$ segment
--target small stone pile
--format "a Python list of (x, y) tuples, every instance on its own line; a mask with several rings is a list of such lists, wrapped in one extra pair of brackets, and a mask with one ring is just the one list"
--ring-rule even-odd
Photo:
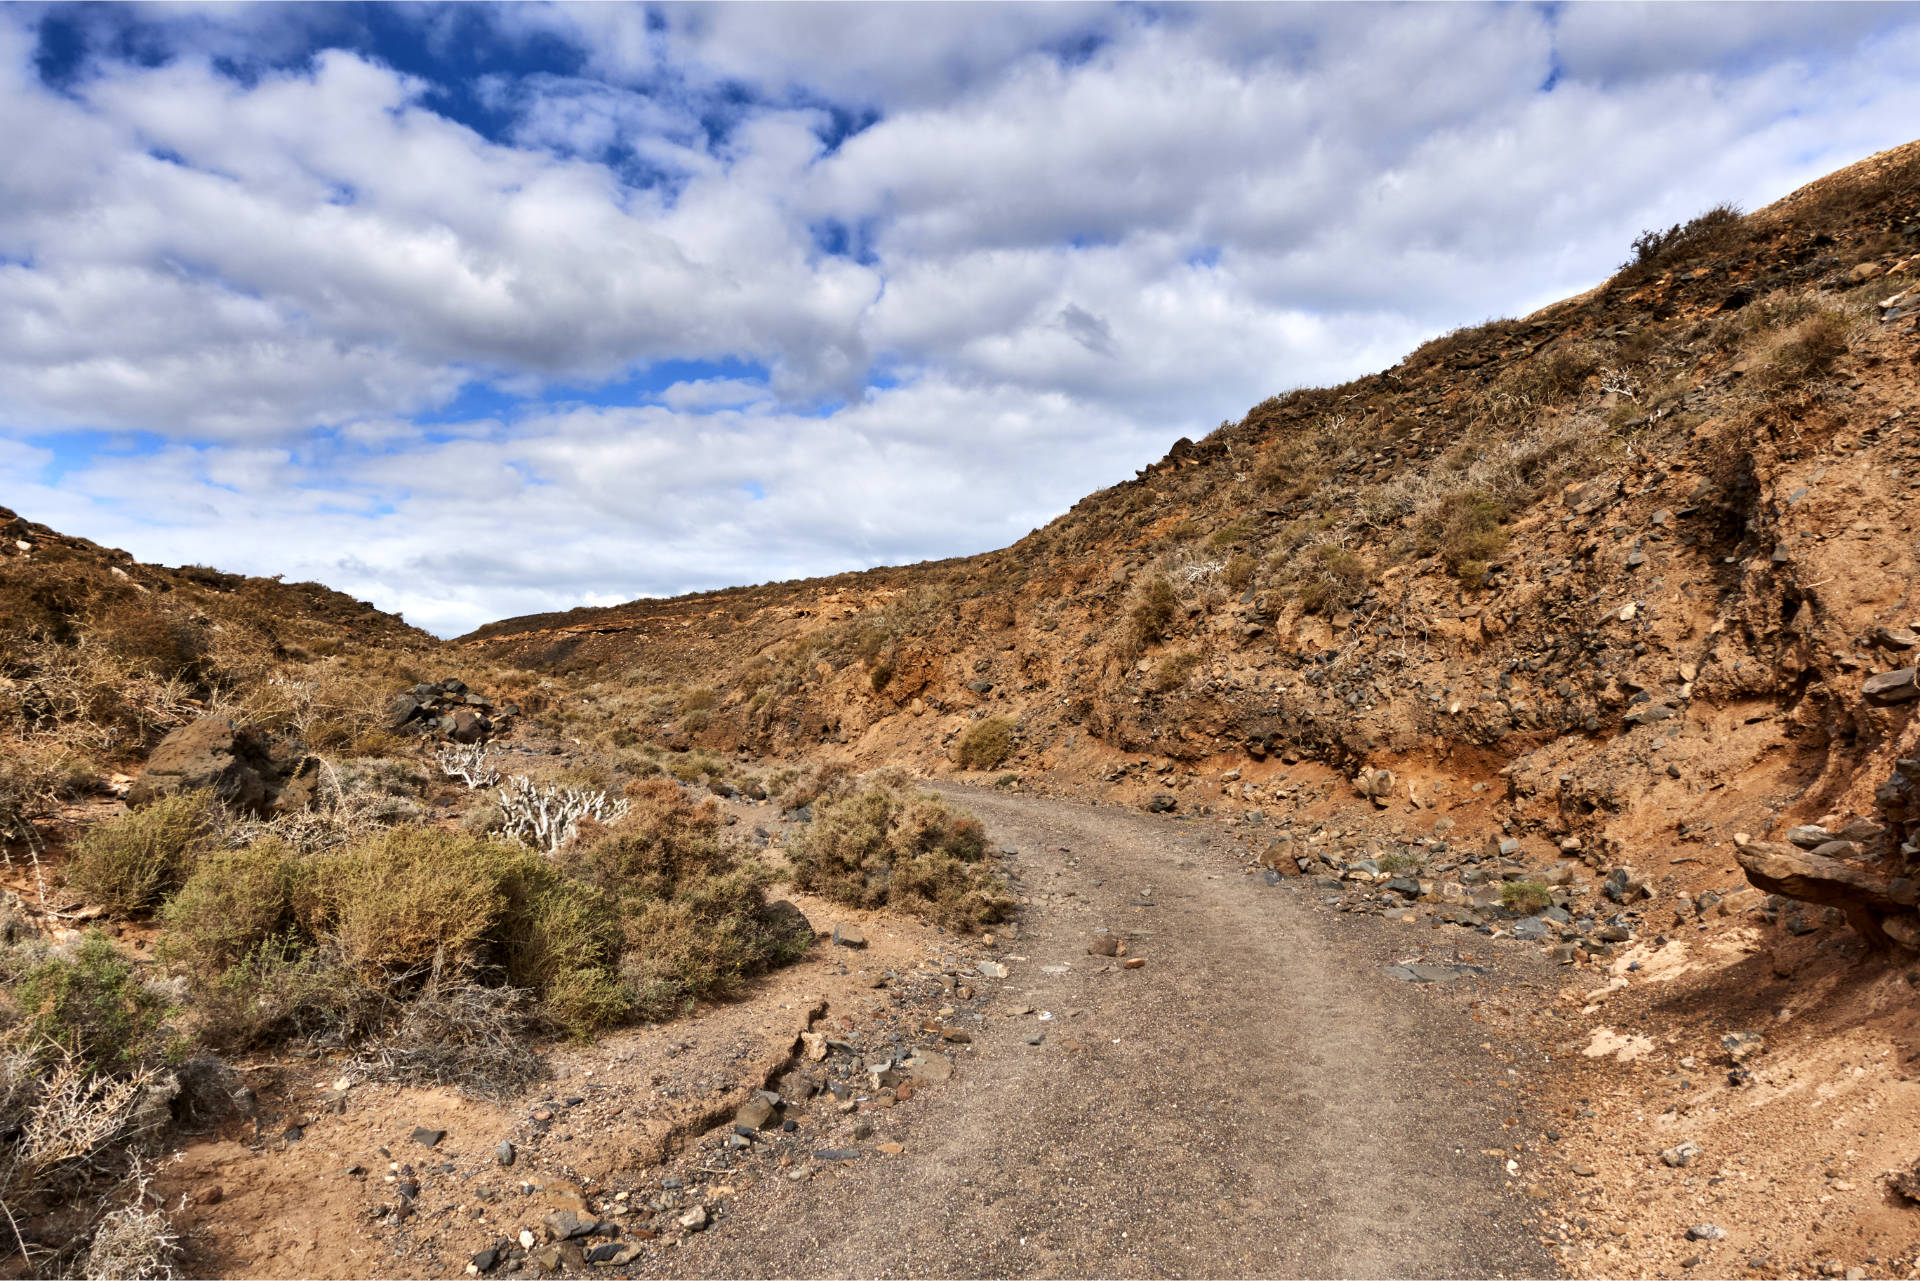
[(388, 708), (383, 727), (389, 730), (427, 735), (440, 734), (458, 743), (478, 743), (490, 737), (521, 712), (515, 704), (498, 708), (483, 695), (470, 691), (464, 683), (454, 678), (435, 683), (419, 683), (394, 698)]

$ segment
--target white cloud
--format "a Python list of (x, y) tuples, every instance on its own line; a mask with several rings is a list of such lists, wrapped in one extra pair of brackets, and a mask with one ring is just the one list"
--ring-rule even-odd
[[(572, 41), (580, 66), (515, 77), (494, 69), (463, 87), (501, 125), (489, 136), (442, 113), (444, 83), (399, 73), (361, 50), (350, 11), (201, 8), (73, 11), (88, 25), (149, 24), (172, 57), (131, 62), (98, 53), (60, 90), (40, 80), (30, 19), (0, 13), (0, 474), (28, 514), (148, 555), (320, 578), (449, 630), (508, 613), (973, 550), (1000, 543), (1271, 392), (1385, 367), (1427, 334), (1585, 289), (1618, 263), (1634, 233), (1730, 198), (1751, 206), (1896, 141), (1920, 114), (1920, 18), (1904, 7), (1065, 7), (735, 5), (404, 10), (442, 59), (482, 36)], [(78, 428), (145, 434), (141, 453), (109, 448), (45, 486), (46, 451), (7, 440)], [(652, 407), (602, 406), (632, 374), (688, 361)], [(438, 422), (473, 387), (528, 404)], [(251, 59), (246, 79), (224, 75), (215, 57)]]

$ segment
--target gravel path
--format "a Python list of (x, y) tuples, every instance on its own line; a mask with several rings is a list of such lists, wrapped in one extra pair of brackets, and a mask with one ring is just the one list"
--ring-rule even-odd
[[(1008, 952), (1011, 972), (962, 1072), (918, 1101), (905, 1155), (865, 1159), (798, 1184), (782, 1179), (737, 1206), (728, 1228), (689, 1240), (669, 1265), (685, 1276), (1207, 1276), (1500, 1276), (1548, 1274), (1554, 1265), (1526, 1220), (1541, 1208), (1513, 1189), (1501, 1161), (1486, 1153), (1538, 1128), (1501, 1126), (1519, 1114), (1515, 1095), (1460, 994), (1394, 982), (1381, 969), (1418, 945), (1407, 926), (1319, 912), (1298, 887), (1246, 876), (1218, 834), (1201, 826), (1080, 803), (947, 789), (987, 820), (994, 841), (1020, 851), (1012, 867), (1034, 902)], [(1085, 952), (1094, 929), (1122, 930), (1140, 970)], [(1055, 1017), (997, 1017), (1024, 1003)]]

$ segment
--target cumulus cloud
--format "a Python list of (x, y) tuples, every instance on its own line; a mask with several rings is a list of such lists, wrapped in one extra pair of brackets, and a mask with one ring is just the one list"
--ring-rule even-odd
[(1633, 234), (1728, 198), (1752, 206), (1903, 137), (1920, 108), (1920, 21), (1909, 7), (1687, 6), (584, 6), (362, 10), (309, 7), (8, 10), (0, 27), (0, 481), (27, 514), (156, 557), (323, 579), (446, 631), (513, 613), (997, 546), (1267, 394), (1387, 366), (1426, 335), (1585, 289), (1617, 264)]

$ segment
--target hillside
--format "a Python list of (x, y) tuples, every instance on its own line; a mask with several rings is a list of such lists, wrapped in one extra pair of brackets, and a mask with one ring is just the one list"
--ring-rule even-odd
[(1867, 678), (1911, 665), (1920, 489), (1915, 284), (1920, 281), (1920, 145), (1865, 160), (1744, 218), (1721, 209), (1635, 245), (1635, 260), (1599, 288), (1520, 320), (1498, 320), (1430, 342), (1393, 368), (1346, 385), (1279, 395), (1005, 549), (972, 558), (495, 623), (459, 642), (484, 656), (595, 680), (595, 712), (626, 739), (758, 754), (829, 753), (942, 773), (972, 731), (969, 763), (1040, 785), (1139, 799), (1166, 790), (1188, 809), (1259, 809), (1294, 761), (1317, 761), (1349, 774), (1390, 767), (1410, 786), (1443, 767), (1503, 781), (1502, 821), (1515, 832), (1577, 842), (1597, 862), (1835, 815), (1866, 818), (1896, 756), (1913, 751), (1912, 703), (1864, 699)]

